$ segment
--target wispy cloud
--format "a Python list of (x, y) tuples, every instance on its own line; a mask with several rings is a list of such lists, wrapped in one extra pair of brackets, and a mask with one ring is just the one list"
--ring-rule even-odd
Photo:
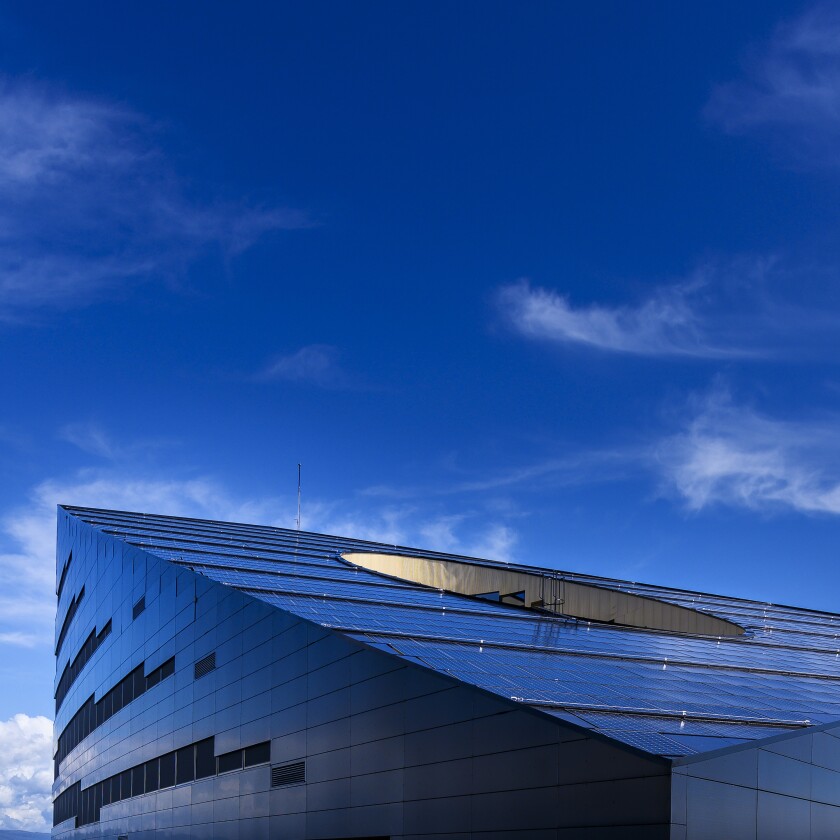
[(0, 828), (30, 831), (49, 831), (52, 824), (52, 753), (53, 725), (50, 720), (42, 716), (31, 717), (25, 714), (17, 714), (8, 720), (0, 722)]
[(244, 251), (266, 232), (309, 226), (311, 222), (304, 213), (288, 208), (252, 205), (242, 200), (196, 200), (160, 147), (155, 126), (126, 107), (8, 79), (0, 83), (0, 321), (20, 319), (39, 309), (80, 306), (145, 279), (178, 282), (193, 259), (213, 250), (225, 257)]
[(0, 634), (0, 645), (4, 645), (3, 644), (28, 648), (36, 647), (41, 640), (35, 634), (18, 632), (4, 632)]
[(148, 460), (149, 456), (173, 445), (174, 441), (161, 438), (153, 439), (140, 439), (129, 442), (119, 441), (96, 421), (78, 421), (66, 424), (58, 430), (58, 438), (70, 444), (85, 453), (108, 461), (137, 463)]
[(710, 338), (700, 312), (700, 294), (706, 284), (699, 278), (690, 282), (660, 289), (651, 297), (634, 306), (606, 306), (598, 304), (575, 306), (568, 297), (551, 290), (532, 286), (526, 279), (504, 287), (498, 292), (497, 303), (502, 316), (513, 330), (527, 338), (611, 352), (647, 356), (686, 356), (716, 358), (745, 355), (745, 351), (715, 344)]
[(757, 133), (764, 137), (799, 166), (808, 168), (840, 165), (840, 7), (835, 3), (819, 3), (797, 18), (778, 27), (768, 43), (754, 49), (747, 59), (743, 78), (716, 87), (706, 108), (706, 115), (725, 130), (734, 134)]
[(684, 430), (667, 438), (655, 448), (654, 457), (665, 481), (692, 510), (701, 510), (714, 505), (725, 505), (767, 512), (788, 510), (810, 513), (840, 514), (840, 440), (837, 435), (838, 417), (807, 421), (794, 421), (768, 417), (751, 408), (734, 404), (728, 392), (718, 389), (697, 402)]
[(283, 381), (308, 384), (330, 389), (341, 389), (354, 387), (354, 378), (341, 366), (339, 349), (331, 345), (321, 344), (314, 344), (305, 346), (290, 354), (277, 356), (258, 373), (255, 378), (260, 381)]
[(504, 522), (500, 522), (498, 513), (466, 505), (456, 512), (441, 512), (437, 505), (422, 504), (419, 500), (397, 504), (377, 505), (365, 502), (360, 503), (346, 500), (318, 500), (306, 503), (302, 519), (305, 528), (323, 533), (341, 535), (382, 542), (396, 546), (412, 546), (444, 552), (500, 560), (512, 560), (518, 536), (514, 528)]
[(86, 423), (79, 422), (67, 424), (59, 430), (59, 437), (84, 452), (108, 459), (113, 459), (119, 451), (119, 447), (101, 427), (94, 423)]

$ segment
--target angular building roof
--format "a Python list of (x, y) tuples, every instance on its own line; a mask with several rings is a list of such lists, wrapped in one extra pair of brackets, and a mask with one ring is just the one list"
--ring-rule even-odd
[(667, 757), (687, 756), (840, 720), (840, 615), (561, 571), (501, 563), (365, 541), (276, 528), (66, 506), (65, 510), (103, 533), (360, 642), (650, 754)]

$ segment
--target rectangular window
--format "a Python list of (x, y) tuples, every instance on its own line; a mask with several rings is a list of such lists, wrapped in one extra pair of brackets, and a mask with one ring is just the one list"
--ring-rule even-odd
[(133, 607), (133, 619), (136, 619), (145, 609), (145, 594), (137, 602)]
[(176, 756), (174, 752), (170, 752), (160, 757), (160, 789), (168, 788), (174, 786), (175, 782), (175, 770)]
[(212, 737), (201, 741), (196, 744), (196, 778), (199, 779), (215, 775), (214, 739)]
[(120, 788), (120, 773), (110, 778), (111, 788), (110, 802), (114, 803), (121, 801)]
[(265, 763), (269, 763), (270, 759), (270, 743), (269, 741), (244, 748), (244, 765), (246, 768)]
[(140, 765), (132, 768), (132, 796), (137, 796), (142, 794), (145, 788), (144, 779), (144, 765)]
[(155, 758), (145, 764), (145, 792), (147, 793), (157, 791), (159, 788), (159, 759)]
[(72, 551), (71, 551), (66, 562), (65, 563), (61, 573), (59, 582), (57, 590), (57, 599), (60, 600), (61, 596), (64, 586), (69, 568), (72, 560)]
[(118, 683), (109, 693), (112, 699), (112, 716), (122, 709), (123, 705), (123, 698), (122, 683)]
[(100, 783), (102, 788), (101, 799), (101, 804), (103, 807), (111, 804), (111, 779), (107, 779)]
[(161, 672), (159, 668), (152, 671), (146, 678), (146, 688), (147, 690), (153, 687), (160, 682), (161, 678)]
[(70, 626), (81, 602), (85, 593), (85, 588), (83, 584), (78, 593), (71, 602), (66, 613), (58, 639), (55, 654), (58, 657)]
[(81, 804), (80, 813), (78, 819), (79, 824), (85, 825), (91, 822), (90, 816), (91, 808), (90, 788), (81, 791)]
[(129, 675), (121, 681), (123, 696), (123, 706), (127, 705), (134, 700), (134, 686), (132, 674)]
[(160, 667), (161, 679), (164, 679), (174, 674), (174, 657), (164, 662)]
[(102, 718), (103, 722), (109, 719), (113, 713), (113, 693), (109, 690), (100, 702), (102, 705)]
[(134, 698), (141, 696), (146, 690), (146, 683), (144, 673), (144, 666), (142, 665), (132, 672), (133, 684), (133, 694)]
[(194, 756), (194, 748), (191, 744), (190, 746), (177, 750), (176, 773), (176, 779), (178, 784), (194, 781), (195, 777)]
[(243, 763), (242, 750), (237, 750), (218, 756), (218, 772), (223, 773), (242, 769)]
[(127, 770), (120, 773), (121, 795), (121, 799), (126, 799), (132, 797), (132, 777), (131, 770)]

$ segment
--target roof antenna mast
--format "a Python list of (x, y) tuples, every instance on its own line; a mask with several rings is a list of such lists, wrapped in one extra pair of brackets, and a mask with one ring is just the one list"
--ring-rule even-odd
[(297, 466), (298, 470), (297, 504), (297, 513), (296, 528), (299, 532), (301, 528), (301, 465), (299, 462)]

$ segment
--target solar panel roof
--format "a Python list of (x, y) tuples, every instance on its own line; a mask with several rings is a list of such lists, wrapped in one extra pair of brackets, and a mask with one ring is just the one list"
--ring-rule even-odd
[[(563, 579), (657, 599), (729, 619), (745, 629), (743, 635), (714, 637), (626, 627), (543, 613), (386, 577), (348, 563), (342, 556), (351, 552), (382, 552), (498, 566), (491, 562), (405, 547), (278, 528), (66, 506), (70, 514), (111, 536), (308, 620), (333, 629), (366, 644), (652, 754), (669, 757), (686, 756), (840, 720), (840, 615), (555, 570)], [(504, 563), (505, 569), (546, 572), (532, 567)]]

